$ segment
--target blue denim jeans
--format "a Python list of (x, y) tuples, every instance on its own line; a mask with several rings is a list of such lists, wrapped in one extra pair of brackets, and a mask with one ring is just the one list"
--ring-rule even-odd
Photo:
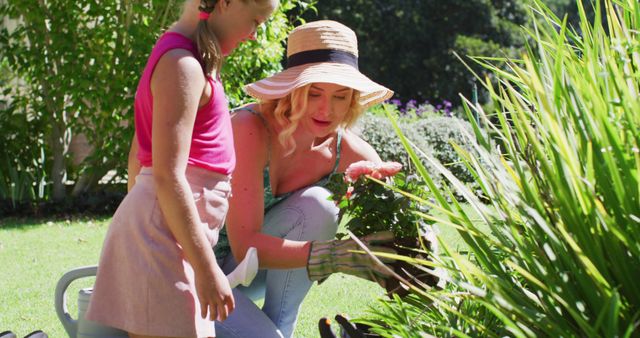
[[(278, 337), (292, 337), (301, 304), (312, 284), (307, 275), (306, 268), (290, 269), (289, 270), (277, 269), (260, 270), (249, 288), (240, 286), (233, 290), (236, 307), (232, 314), (223, 322), (216, 322), (216, 334), (218, 338), (259, 337), (263, 338)], [(325, 188), (313, 186), (298, 191), (272, 208), (265, 216), (262, 232), (266, 234), (286, 239), (301, 241), (326, 240), (334, 238), (338, 224), (338, 208), (327, 198), (331, 195)], [(221, 259), (219, 263), (225, 273), (231, 272), (237, 264), (230, 253), (227, 257)], [(258, 308), (252, 300), (264, 298), (262, 309)]]

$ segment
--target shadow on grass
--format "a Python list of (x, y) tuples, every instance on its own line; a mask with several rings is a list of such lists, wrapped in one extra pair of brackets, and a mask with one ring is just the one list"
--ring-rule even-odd
[(90, 219), (105, 219), (112, 216), (126, 195), (126, 187), (113, 186), (111, 190), (105, 190), (83, 194), (79, 196), (66, 198), (60, 201), (27, 202), (17, 203), (13, 203), (8, 200), (0, 200), (0, 229), (29, 228), (50, 222), (80, 221)]
[(57, 223), (63, 223), (67, 222), (71, 223), (80, 222), (86, 222), (90, 221), (99, 222), (105, 221), (111, 218), (113, 214), (69, 214), (65, 215), (33, 216), (13, 216), (2, 218), (0, 220), (0, 231), (14, 229), (27, 230), (39, 227), (45, 225), (50, 222)]

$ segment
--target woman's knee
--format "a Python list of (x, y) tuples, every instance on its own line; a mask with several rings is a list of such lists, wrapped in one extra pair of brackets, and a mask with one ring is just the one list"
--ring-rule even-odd
[(304, 222), (304, 229), (303, 240), (324, 240), (334, 238), (338, 225), (338, 217), (339, 209), (330, 198), (331, 194), (328, 190), (322, 187), (310, 187), (299, 192), (299, 201), (298, 205), (305, 217)]
[[(327, 189), (320, 187), (310, 187), (294, 193), (271, 210), (265, 217), (265, 228), (276, 226), (287, 233), (280, 233), (287, 238), (297, 240), (324, 240), (333, 238), (337, 230), (338, 222), (338, 214), (339, 210), (329, 198), (331, 194)], [(270, 223), (276, 223), (272, 225), (267, 225)], [(287, 225), (282, 223), (288, 223), (288, 230)]]
[(310, 187), (300, 191), (300, 204), (302, 208), (312, 210), (316, 213), (314, 216), (321, 218), (329, 222), (335, 222), (337, 221), (339, 209), (331, 199), (330, 201), (331, 193), (326, 188), (320, 187)]

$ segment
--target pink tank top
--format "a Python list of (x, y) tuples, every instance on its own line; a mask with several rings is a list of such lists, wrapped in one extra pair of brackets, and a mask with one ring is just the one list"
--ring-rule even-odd
[[(228, 105), (223, 86), (220, 80), (207, 77), (213, 91), (211, 99), (203, 106), (198, 109), (193, 130), (188, 164), (224, 174), (231, 174), (235, 166), (235, 155), (231, 122)], [(135, 117), (135, 129), (139, 147), (137, 157), (142, 166), (152, 167), (152, 132), (153, 98), (151, 90), (151, 76), (160, 58), (168, 51), (174, 49), (184, 49), (189, 51), (199, 60), (197, 48), (194, 42), (179, 33), (167, 32), (162, 35), (156, 43), (148, 60), (137, 88), (134, 105)]]

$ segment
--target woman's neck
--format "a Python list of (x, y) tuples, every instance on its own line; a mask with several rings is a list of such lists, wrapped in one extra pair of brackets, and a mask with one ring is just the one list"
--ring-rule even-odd
[[(323, 137), (316, 137), (309, 133), (300, 123), (297, 128), (291, 136), (295, 142), (296, 146), (292, 154), (288, 154), (290, 155), (302, 153), (309, 151), (316, 150), (321, 147), (325, 147), (331, 144), (330, 139), (331, 141), (336, 134), (336, 132), (327, 135)], [(275, 137), (272, 138), (272, 147), (277, 147), (277, 152), (280, 153), (285, 154), (289, 151), (280, 143), (278, 136), (283, 128), (276, 120), (272, 114), (263, 114), (271, 131)], [(258, 107), (259, 110), (264, 111), (263, 107)]]
[(330, 145), (332, 140), (335, 133), (332, 133), (322, 137), (316, 137), (309, 133), (303, 128), (299, 127), (293, 135), (296, 143), (296, 150), (303, 152), (305, 151), (316, 150)]

